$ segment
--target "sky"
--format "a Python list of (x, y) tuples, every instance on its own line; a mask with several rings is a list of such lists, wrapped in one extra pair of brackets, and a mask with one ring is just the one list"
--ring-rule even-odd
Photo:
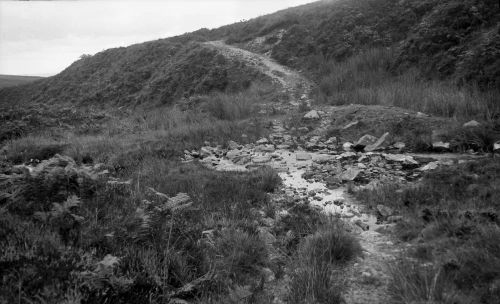
[(125, 1), (111, 0), (37, 1), (0, 1), (0, 74), (43, 76), (55, 75), (76, 60), (83, 54), (93, 54), (109, 48), (129, 45), (155, 39), (170, 37), (203, 28), (213, 28), (270, 13), (283, 9), (307, 3), (314, 2), (314, 0), (146, 0)]

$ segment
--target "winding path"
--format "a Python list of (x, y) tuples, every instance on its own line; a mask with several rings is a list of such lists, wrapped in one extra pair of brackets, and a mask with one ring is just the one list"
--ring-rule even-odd
[(206, 45), (215, 48), (224, 56), (246, 62), (246, 63), (268, 76), (283, 87), (283, 88), (291, 97), (291, 103), (297, 105), (300, 100), (307, 102), (309, 102), (308, 97), (311, 90), (312, 84), (309, 80), (293, 70), (278, 63), (267, 56), (255, 53), (233, 46), (225, 44), (223, 41), (212, 41), (204, 43)]

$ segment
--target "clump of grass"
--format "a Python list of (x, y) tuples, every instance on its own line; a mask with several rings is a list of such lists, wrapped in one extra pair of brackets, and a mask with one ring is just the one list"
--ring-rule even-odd
[(33, 135), (31, 136), (23, 137), (19, 139), (11, 141), (8, 145), (5, 157), (10, 161), (17, 164), (30, 161), (31, 160), (44, 160), (64, 151), (67, 146), (67, 144), (53, 138), (49, 135)]
[(361, 247), (356, 239), (345, 231), (340, 222), (335, 221), (331, 221), (322, 227), (315, 233), (303, 239), (299, 246), (294, 262), (289, 298), (290, 303), (342, 303), (342, 296), (343, 286), (341, 269), (345, 264), (361, 254)]
[(389, 265), (389, 267), (392, 278), (390, 286), (390, 292), (399, 303), (413, 303), (417, 301), (422, 301), (428, 303), (438, 302), (441, 303), (452, 303), (450, 302), (445, 302), (446, 282), (442, 268), (431, 265), (423, 265), (405, 260), (401, 260), (397, 264)]
[(326, 103), (336, 105), (352, 104), (397, 106), (440, 116), (466, 118), (475, 117), (483, 119), (491, 119), (500, 113), (500, 109), (496, 101), (499, 92), (494, 90), (484, 91), (472, 86), (459, 88), (454, 84), (449, 82), (436, 80), (427, 80), (420, 76), (418, 70), (409, 70), (399, 75), (391, 72), (392, 61), (396, 54), (394, 49), (386, 48), (382, 49), (370, 49), (341, 62), (324, 60), (318, 76), (320, 80), (316, 95), (316, 99), (321, 103)]
[(220, 237), (216, 240), (215, 247), (216, 253), (218, 257), (217, 266), (219, 275), (226, 276), (241, 284), (247, 283), (249, 275), (257, 275), (260, 269), (269, 263), (268, 250), (266, 244), (258, 235), (249, 233), (238, 229), (230, 228), (222, 231)]
[(479, 126), (470, 128), (459, 127), (449, 130), (445, 136), (445, 137), (451, 144), (452, 148), (458, 151), (466, 151), (471, 149), (475, 151), (484, 152), (492, 152), (494, 144), (500, 139), (500, 122), (492, 122), (488, 123), (486, 122)]
[(361, 247), (356, 239), (351, 235), (345, 232), (345, 227), (343, 227), (341, 223), (335, 222), (331, 222), (314, 234), (305, 238), (299, 248), (299, 255), (301, 256), (301, 260), (309, 264), (343, 264), (354, 259), (356, 257), (361, 254)]

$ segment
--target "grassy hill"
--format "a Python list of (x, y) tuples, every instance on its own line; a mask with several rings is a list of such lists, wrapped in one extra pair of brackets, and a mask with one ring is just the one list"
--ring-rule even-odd
[[(229, 62), (214, 52), (206, 49), (200, 42), (219, 39), (256, 51), (267, 52), (280, 63), (306, 71), (319, 83), (329, 73), (324, 71), (326, 64), (343, 62), (372, 49), (389, 48), (393, 50), (390, 58), (384, 67), (393, 76), (412, 69), (418, 70), (419, 78), (448, 80), (454, 84), (476, 86), (484, 90), (500, 87), (500, 8), (498, 2), (493, 0), (407, 0), (395, 2), (391, 0), (341, 0), (337, 1), (321, 1), (211, 30), (204, 29), (177, 37), (148, 42), (124, 48), (111, 49), (87, 58), (80, 59), (58, 75), (32, 85), (0, 91), (0, 103), (12, 100), (54, 102), (126, 104), (149, 103), (169, 103), (184, 96), (213, 91), (236, 91), (246, 87), (256, 77), (240, 63)], [(260, 43), (254, 43), (257, 38), (261, 39)]]
[[(485, 88), (498, 86), (500, 82), (499, 44), (500, 16), (500, 9), (498, 1), (490, 0), (483, 1), (479, 0), (405, 0), (401, 1), (379, 0), (341, 0), (337, 1), (323, 1), (283, 11), (246, 22), (228, 26), (213, 31), (212, 35), (222, 35), (227, 37), (230, 43), (246, 43), (260, 36), (267, 36), (265, 43), (279, 42), (272, 46), (271, 51), (272, 57), (284, 64), (317, 72), (319, 59), (342, 61), (352, 56), (373, 48), (386, 47), (395, 47), (397, 51), (391, 66), (399, 70), (415, 67), (421, 69), (427, 77), (452, 78), (459, 83), (475, 83)], [(272, 36), (285, 29), (285, 33), (280, 40)], [(487, 69), (481, 69), (486, 63)]]
[(2, 88), (25, 84), (38, 80), (43, 79), (43, 77), (29, 76), (6, 75), (5, 75), (0, 75), (0, 89)]
[(131, 46), (107, 50), (92, 56), (83, 57), (57, 75), (31, 85), (6, 89), (0, 92), (0, 102), (21, 101), (51, 103), (59, 103), (106, 105), (135, 105), (146, 102), (153, 104), (167, 104), (175, 100), (195, 94), (205, 94), (215, 90), (222, 91), (237, 91), (248, 88), (252, 80), (259, 76), (256, 72), (246, 68), (244, 63), (229, 61), (215, 51), (187, 39), (166, 39)]

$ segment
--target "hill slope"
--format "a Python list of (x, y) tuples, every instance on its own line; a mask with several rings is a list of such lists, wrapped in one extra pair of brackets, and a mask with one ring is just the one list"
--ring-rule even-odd
[(43, 79), (43, 77), (29, 76), (8, 75), (0, 75), (0, 89), (3, 88), (8, 87), (25, 84), (38, 80)]
[(212, 30), (204, 29), (177, 37), (153, 41), (124, 48), (111, 49), (78, 61), (56, 76), (21, 88), (11, 88), (0, 91), (0, 104), (15, 101), (64, 102), (102, 104), (168, 103), (185, 96), (216, 91), (237, 91), (248, 86), (256, 77), (255, 72), (246, 68), (242, 62), (229, 62), (212, 50), (206, 48), (200, 42), (223, 40), (255, 52), (267, 53), (279, 62), (288, 66), (307, 71), (312, 78), (319, 81), (325, 61), (343, 61), (366, 50), (383, 47), (391, 47), (396, 50), (388, 63), (393, 73), (416, 67), (427, 78), (451, 79), (458, 84), (476, 84), (484, 89), (500, 87), (500, 10), (498, 2), (493, 0), (405, 0), (396, 2), (391, 0), (340, 0), (336, 1), (321, 1)]
[(174, 38), (161, 40), (134, 45), (126, 48), (117, 48), (104, 51), (95, 55), (82, 58), (57, 75), (31, 85), (7, 89), (0, 92), (0, 103), (21, 102), (63, 103), (103, 105), (134, 105), (146, 102), (152, 104), (168, 104), (177, 99), (197, 94), (206, 94), (212, 91), (238, 91), (249, 87), (250, 83), (260, 75), (257, 71), (246, 67), (244, 62), (230, 61), (216, 51), (199, 43), (178, 41)]

